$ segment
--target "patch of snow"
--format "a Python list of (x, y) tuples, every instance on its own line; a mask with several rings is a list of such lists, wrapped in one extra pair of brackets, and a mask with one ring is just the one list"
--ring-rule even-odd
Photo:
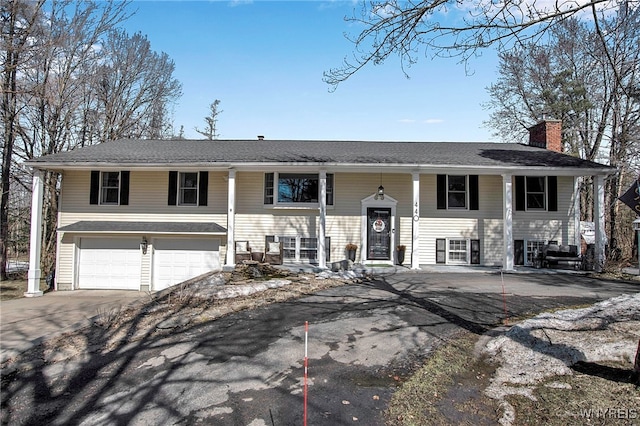
[(610, 360), (627, 362), (634, 359), (640, 337), (640, 294), (615, 297), (582, 309), (565, 310), (549, 313), (543, 313), (512, 327), (504, 334), (489, 341), (483, 351), (491, 360), (500, 365), (485, 392), (489, 397), (499, 400), (505, 411), (500, 423), (504, 425), (512, 424), (513, 410), (505, 400), (506, 395), (518, 394), (533, 398), (533, 390), (544, 379), (558, 375), (570, 375), (574, 373), (570, 367), (580, 361), (597, 362)]
[(353, 270), (347, 270), (331, 271), (327, 270), (316, 274), (316, 278), (323, 279), (342, 279), (346, 280), (358, 278), (362, 278), (364, 275), (360, 272)]

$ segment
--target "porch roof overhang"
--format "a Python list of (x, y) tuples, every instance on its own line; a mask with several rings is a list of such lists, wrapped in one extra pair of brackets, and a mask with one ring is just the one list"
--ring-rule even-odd
[(58, 232), (71, 233), (93, 233), (126, 234), (189, 234), (212, 235), (226, 235), (227, 229), (213, 222), (138, 222), (116, 221), (81, 221), (66, 225), (58, 228)]

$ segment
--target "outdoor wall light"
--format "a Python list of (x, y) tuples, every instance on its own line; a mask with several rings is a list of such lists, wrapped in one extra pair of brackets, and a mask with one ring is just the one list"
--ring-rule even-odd
[(148, 244), (148, 239), (147, 241), (146, 237), (143, 237), (141, 242), (140, 245), (142, 252), (145, 256), (147, 254)]
[(382, 185), (382, 174), (380, 174), (380, 186), (379, 186), (376, 194), (374, 197), (375, 200), (382, 199), (380, 200), (384, 200), (384, 188)]

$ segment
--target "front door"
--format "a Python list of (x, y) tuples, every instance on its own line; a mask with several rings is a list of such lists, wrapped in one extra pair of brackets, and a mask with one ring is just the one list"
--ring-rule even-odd
[(367, 208), (367, 260), (391, 260), (391, 208)]

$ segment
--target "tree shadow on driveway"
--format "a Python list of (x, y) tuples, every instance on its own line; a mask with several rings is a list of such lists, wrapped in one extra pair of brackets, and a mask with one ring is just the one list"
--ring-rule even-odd
[[(494, 293), (477, 294), (446, 289), (432, 290), (423, 282), (411, 282), (414, 276), (375, 277), (370, 280), (322, 291), (303, 298), (235, 313), (211, 320), (204, 314), (216, 304), (229, 303), (198, 298), (186, 298), (179, 303), (169, 303), (167, 297), (151, 300), (107, 324), (95, 324), (52, 344), (76, 344), (83, 349), (78, 356), (57, 362), (50, 354), (57, 349), (50, 343), (33, 349), (16, 360), (13, 369), (5, 367), (2, 372), (2, 423), (15, 425), (30, 424), (129, 424), (135, 422), (159, 424), (173, 423), (186, 419), (223, 419), (219, 424), (242, 424), (258, 417), (279, 416), (277, 424), (299, 423), (301, 410), (286, 411), (286, 407), (301, 407), (300, 383), (298, 379), (301, 367), (302, 353), (293, 353), (289, 342), (302, 343), (302, 326), (308, 319), (318, 331), (321, 324), (326, 331), (317, 362), (330, 385), (324, 386), (318, 377), (314, 387), (326, 393), (313, 400), (314, 424), (351, 424), (356, 416), (364, 424), (380, 424), (379, 411), (381, 403), (372, 399), (373, 387), (361, 393), (361, 403), (337, 410), (346, 394), (357, 395), (360, 388), (352, 386), (342, 389), (335, 383), (356, 367), (363, 368), (358, 353), (388, 352), (395, 348), (368, 342), (372, 335), (380, 334), (392, 340), (394, 333), (407, 332), (406, 351), (416, 350), (425, 355), (425, 338), (438, 342), (460, 328), (481, 335), (502, 321), (504, 314), (502, 294)], [(579, 297), (552, 298), (512, 297), (509, 316), (593, 300)], [(346, 324), (359, 317), (367, 327), (339, 330), (331, 327), (333, 323)], [(189, 321), (177, 323), (175, 328), (158, 328), (167, 318), (189, 317)], [(340, 347), (343, 354), (355, 356), (336, 362), (335, 347)], [(268, 397), (257, 393), (271, 389), (275, 392)], [(255, 402), (249, 403), (248, 391)], [(264, 294), (276, 294), (278, 289)], [(364, 344), (366, 351), (358, 352)]]

